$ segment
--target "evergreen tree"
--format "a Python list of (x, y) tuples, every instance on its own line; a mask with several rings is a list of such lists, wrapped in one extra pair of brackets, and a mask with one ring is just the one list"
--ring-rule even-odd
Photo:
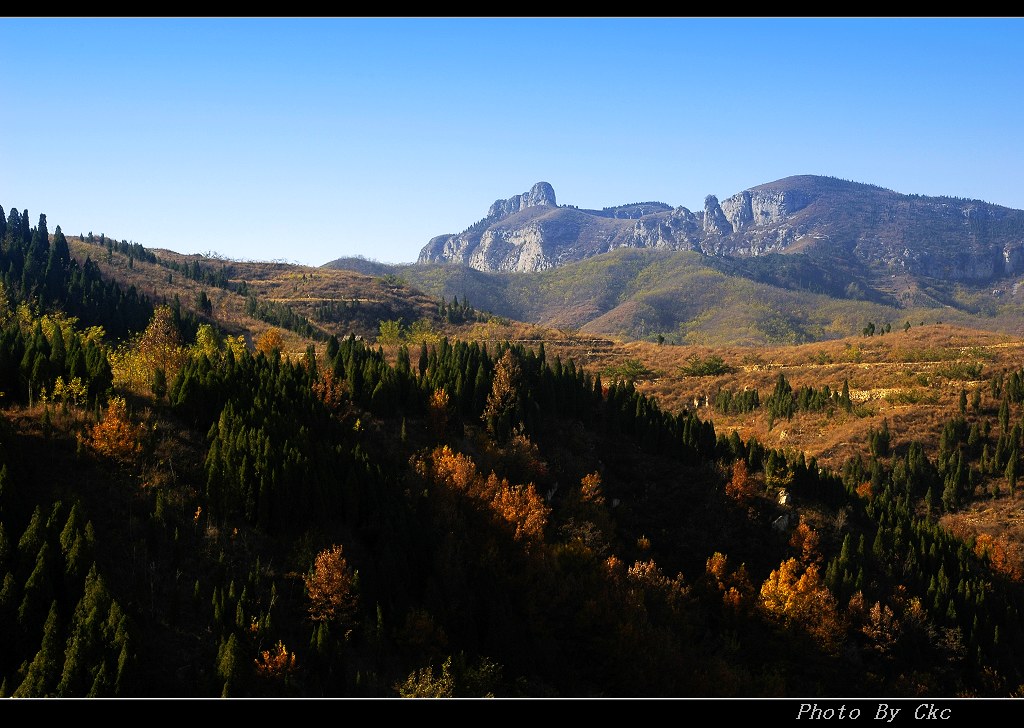
[(6, 252), (11, 253), (15, 249), (20, 247), (20, 237), (21, 217), (17, 208), (11, 208), (5, 226), (4, 241), (4, 248)]
[(61, 655), (59, 612), (57, 602), (53, 600), (43, 627), (41, 646), (29, 665), (23, 681), (13, 693), (13, 697), (43, 698), (51, 696), (61, 671)]

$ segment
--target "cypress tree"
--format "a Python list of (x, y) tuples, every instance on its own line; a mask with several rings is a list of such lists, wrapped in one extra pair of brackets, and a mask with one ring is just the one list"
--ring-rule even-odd
[(29, 212), (26, 208), (22, 213), (19, 225), (19, 235), (20, 245), (24, 248), (30, 243), (32, 236), (30, 225), (30, 217)]
[(17, 208), (11, 208), (4, 226), (4, 237), (3, 239), (5, 251), (9, 253), (13, 252), (14, 248), (19, 247), (20, 240), (15, 239), (19, 234), (21, 222), (21, 217)]

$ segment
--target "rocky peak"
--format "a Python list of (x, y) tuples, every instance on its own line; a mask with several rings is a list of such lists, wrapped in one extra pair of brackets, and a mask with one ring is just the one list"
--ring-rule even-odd
[(710, 235), (726, 235), (732, 232), (733, 228), (723, 211), (716, 196), (712, 195), (708, 195), (705, 200), (703, 227), (704, 233)]
[(554, 189), (548, 182), (537, 182), (529, 191), (504, 200), (500, 199), (495, 201), (491, 206), (488, 212), (487, 218), (501, 218), (533, 206), (557, 206)]

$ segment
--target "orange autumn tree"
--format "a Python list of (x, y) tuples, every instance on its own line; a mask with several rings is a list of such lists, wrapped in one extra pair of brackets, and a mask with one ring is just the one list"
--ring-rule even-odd
[(422, 475), (436, 483), (462, 492), (486, 505), (512, 533), (514, 540), (525, 545), (542, 541), (550, 513), (550, 509), (536, 490), (534, 484), (514, 485), (492, 473), (486, 478), (481, 474), (470, 456), (454, 452), (448, 445), (434, 449), (427, 458), (416, 463), (416, 469)]
[(586, 475), (581, 478), (580, 489), (580, 499), (585, 503), (589, 503), (598, 506), (604, 506), (605, 500), (602, 490), (602, 480), (600, 474), (596, 471)]
[[(646, 683), (674, 660), (689, 662), (685, 655), (692, 650), (685, 636), (692, 619), (690, 590), (679, 573), (674, 577), (668, 576), (653, 559), (634, 561), (631, 566), (613, 554), (604, 560), (603, 589), (600, 597), (587, 605), (587, 611), (605, 621), (601, 640), (610, 659), (626, 662), (646, 676), (641, 682)], [(634, 684), (634, 690), (643, 686)]]
[(141, 440), (145, 433), (145, 426), (133, 423), (128, 412), (127, 404), (124, 398), (115, 396), (110, 399), (107, 411), (102, 421), (91, 427), (89, 434), (89, 444), (96, 453), (124, 462), (131, 460), (142, 451)]
[(706, 560), (705, 583), (721, 594), (723, 606), (733, 613), (739, 613), (746, 612), (754, 602), (754, 589), (744, 563), (737, 568), (732, 568), (726, 555), (720, 552), (716, 552)]
[(789, 544), (800, 553), (800, 561), (805, 564), (821, 562), (822, 558), (819, 550), (820, 536), (801, 516), (798, 525), (791, 536)]
[(476, 467), (471, 457), (453, 451), (448, 445), (434, 449), (426, 459), (417, 463), (417, 470), (435, 482), (466, 493), (471, 496), (478, 498), (484, 497), (485, 482)]
[(280, 330), (276, 328), (272, 327), (262, 333), (257, 339), (255, 345), (256, 352), (262, 353), (269, 358), (274, 352), (283, 353), (284, 349), (284, 339)]
[(357, 573), (348, 564), (341, 545), (335, 545), (318, 553), (312, 569), (304, 578), (305, 585), (310, 602), (309, 613), (313, 620), (319, 622), (331, 622), (336, 621), (344, 623), (350, 621), (355, 614), (357, 603)]
[(733, 462), (730, 480), (726, 484), (725, 489), (728, 496), (737, 500), (743, 500), (748, 499), (754, 495), (756, 491), (755, 487), (756, 483), (750, 476), (747, 464), (744, 459), (740, 458)]
[(340, 412), (346, 396), (347, 385), (345, 381), (339, 379), (331, 367), (323, 366), (317, 366), (317, 376), (313, 381), (311, 387), (313, 392), (325, 405), (332, 412)]
[(1007, 542), (1005, 537), (994, 537), (987, 533), (978, 533), (975, 542), (974, 551), (980, 557), (988, 559), (992, 569), (1007, 576), (1012, 580), (1017, 581), (1024, 579), (1024, 569), (1019, 558), (1014, 558), (1007, 548)]
[(297, 670), (297, 658), (294, 652), (289, 652), (282, 641), (278, 641), (274, 649), (262, 651), (259, 657), (254, 660), (257, 673), (260, 677), (271, 679), (285, 678)]
[(581, 478), (579, 488), (569, 488), (562, 502), (565, 514), (584, 530), (579, 533), (585, 533), (592, 527), (596, 528), (597, 533), (607, 537), (614, 533), (615, 526), (603, 488), (603, 482), (600, 473), (596, 471), (585, 475)]
[(874, 495), (872, 484), (870, 480), (866, 480), (857, 486), (856, 491), (858, 496), (866, 500), (871, 500)]
[(506, 479), (499, 480), (492, 472), (488, 479), (489, 484), (493, 484), (494, 493), (490, 503), (491, 509), (511, 528), (515, 542), (541, 542), (550, 510), (544, 503), (532, 483), (525, 485), (510, 485)]
[[(673, 610), (679, 610), (689, 593), (689, 589), (684, 583), (682, 574), (678, 574), (674, 577), (668, 577), (652, 558), (646, 561), (635, 560), (626, 572), (627, 601), (635, 606), (644, 605), (648, 610), (655, 600), (660, 600)], [(615, 566), (612, 557), (606, 560), (606, 568), (614, 572)]]

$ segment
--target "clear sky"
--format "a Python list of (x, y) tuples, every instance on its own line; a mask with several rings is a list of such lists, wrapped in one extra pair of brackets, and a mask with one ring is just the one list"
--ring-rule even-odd
[(317, 265), (356, 254), (385, 262), (410, 262), (433, 235), (458, 232), (484, 216), (490, 204), (547, 180), (560, 202), (590, 208), (654, 200), (698, 211), (709, 193), (723, 199), (745, 189), (796, 174), (818, 174), (874, 184), (904, 193), (968, 197), (1024, 210), (1024, 19), (1013, 18), (0, 18), (0, 206), (29, 211), (33, 226), (41, 213), (67, 234), (94, 232), (156, 248)]

